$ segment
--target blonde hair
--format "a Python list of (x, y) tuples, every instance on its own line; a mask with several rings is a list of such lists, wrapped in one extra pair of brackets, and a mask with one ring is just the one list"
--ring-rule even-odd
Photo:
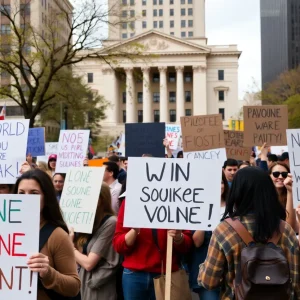
[(48, 168), (48, 166), (46, 162), (40, 161), (37, 163), (37, 167), (41, 170), (48, 174), (51, 178), (52, 176), (51, 172)]

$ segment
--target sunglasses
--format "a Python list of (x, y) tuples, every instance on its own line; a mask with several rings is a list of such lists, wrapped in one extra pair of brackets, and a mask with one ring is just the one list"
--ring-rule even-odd
[(284, 179), (288, 177), (288, 172), (284, 172), (274, 171), (276, 172), (272, 172), (273, 177), (278, 178), (279, 178), (279, 177), (281, 174)]

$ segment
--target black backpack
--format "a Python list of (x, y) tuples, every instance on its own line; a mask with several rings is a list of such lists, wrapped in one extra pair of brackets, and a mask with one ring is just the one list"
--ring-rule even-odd
[[(290, 276), (290, 271), (289, 264), (282, 249), (276, 245), (279, 241), (281, 234), (274, 234), (272, 238), (265, 244), (256, 244), (252, 236), (244, 226), (238, 219), (231, 219), (229, 218), (225, 220), (237, 233), (246, 245), (241, 251), (240, 266), (235, 275), (235, 300), (257, 300), (261, 299), (266, 300), (289, 300), (292, 292), (292, 282)], [(284, 231), (285, 223), (281, 220), (280, 229), (281, 233)]]

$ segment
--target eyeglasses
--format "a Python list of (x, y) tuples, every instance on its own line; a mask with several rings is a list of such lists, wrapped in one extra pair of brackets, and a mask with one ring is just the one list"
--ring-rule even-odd
[(283, 178), (287, 178), (288, 176), (288, 172), (284, 172), (274, 171), (276, 172), (272, 172), (273, 177), (278, 178), (279, 178), (279, 177), (281, 174)]

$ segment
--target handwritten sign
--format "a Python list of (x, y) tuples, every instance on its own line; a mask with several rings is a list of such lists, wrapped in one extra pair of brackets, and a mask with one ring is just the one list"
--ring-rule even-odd
[(64, 185), (64, 187), (60, 202), (60, 206), (64, 215), (64, 219), (67, 225), (74, 228), (75, 232), (92, 233), (96, 210), (100, 193), (105, 168), (84, 167), (82, 168), (70, 168), (67, 173)]
[(130, 158), (128, 163), (130, 167), (127, 174), (127, 186), (126, 195), (127, 199), (125, 207), (124, 227), (135, 228), (150, 228), (173, 229), (200, 230), (211, 230), (219, 223), (220, 215), (221, 182), (222, 168), (220, 164), (216, 161), (197, 160), (191, 161), (183, 159), (138, 158)]
[(37, 160), (40, 161), (48, 162), (48, 159), (51, 154), (57, 154), (58, 152), (58, 142), (49, 142), (45, 143), (45, 156), (38, 156)]
[(19, 175), (20, 165), (25, 161), (26, 157), (26, 153), (27, 143), (29, 124), (29, 120), (7, 120), (3, 121), (0, 121), (0, 183), (11, 184), (15, 183), (16, 179)]
[(251, 155), (252, 149), (251, 147), (245, 147), (243, 146), (244, 142), (244, 132), (242, 131), (229, 131), (225, 130), (224, 133), (225, 143), (227, 155), (228, 158), (232, 158), (238, 160), (245, 161), (249, 161)]
[(226, 149), (224, 148), (221, 148), (217, 149), (203, 151), (187, 152), (184, 152), (184, 158), (191, 160), (191, 159), (204, 160), (215, 160), (222, 164), (227, 160)]
[(104, 163), (104, 162), (108, 162), (108, 158), (105, 158), (101, 159), (97, 159), (89, 160), (88, 163), (89, 167), (102, 167)]
[(83, 161), (86, 156), (88, 146), (90, 130), (61, 130), (60, 133), (58, 148), (58, 154), (56, 168), (56, 173), (67, 173), (68, 169), (72, 167), (83, 167)]
[(244, 122), (245, 126), (244, 137), (244, 146), (254, 146), (261, 145), (266, 142), (270, 146), (279, 146), (286, 145), (286, 131), (288, 128), (288, 110), (286, 105), (267, 105), (263, 106), (244, 106)]
[(201, 151), (221, 148), (225, 147), (224, 142), (224, 137), (222, 117), (219, 113), (216, 115), (194, 116), (192, 117), (181, 117), (181, 122), (182, 136), (183, 144), (182, 144), (184, 152), (188, 152)]
[(150, 154), (154, 157), (165, 157), (165, 148), (163, 145), (163, 141), (165, 137), (165, 123), (134, 123), (132, 124), (125, 124), (125, 136), (126, 140), (125, 147), (126, 156), (136, 157), (140, 157), (144, 154)]
[(41, 128), (31, 128), (29, 129), (27, 145), (27, 154), (31, 153), (30, 154), (35, 157), (36, 156), (44, 156), (45, 154), (45, 128), (43, 127), (39, 127)]
[(181, 136), (181, 126), (179, 125), (170, 124), (166, 124), (166, 138), (168, 139), (170, 148), (171, 150), (175, 150), (178, 148), (179, 140)]
[(291, 130), (287, 130), (287, 137), (289, 153), (289, 156), (291, 172), (293, 176), (293, 200), (294, 208), (297, 208), (300, 203), (300, 129), (295, 129)]
[(0, 284), (1, 299), (12, 299), (37, 300), (37, 273), (32, 273), (27, 265), (30, 255), (39, 252), (39, 238), (40, 216), (40, 197), (37, 195), (2, 195), (0, 197)]

